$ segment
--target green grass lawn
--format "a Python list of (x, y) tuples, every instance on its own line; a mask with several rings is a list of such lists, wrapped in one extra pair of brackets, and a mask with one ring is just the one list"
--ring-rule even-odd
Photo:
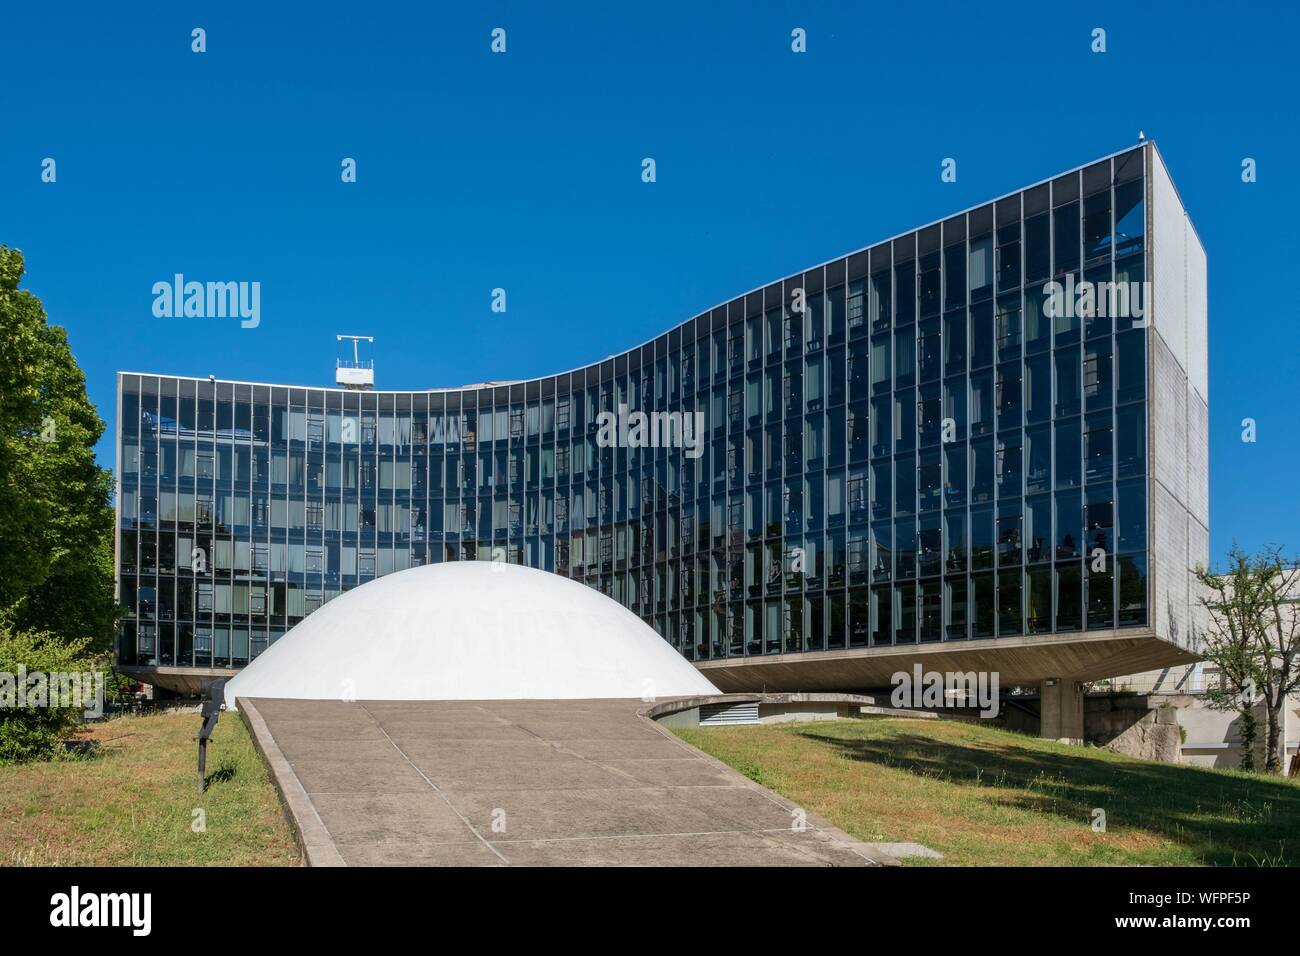
[[(1059, 744), (971, 723), (897, 718), (868, 718), (815, 723), (707, 728), (674, 728), (678, 736), (860, 839), (871, 842), (920, 842), (946, 855), (940, 863), (966, 865), (1300, 865), (1300, 782), (1133, 759), (1099, 749)], [(1093, 832), (1093, 810), (1105, 811), (1105, 832)]]
[[(298, 852), (265, 769), (238, 714), (224, 714), (208, 747), (208, 791), (201, 796), (196, 792), (196, 733), (201, 720), (195, 713), (166, 713), (113, 719), (94, 725), (84, 736), (98, 745), (87, 755), (0, 768), (0, 865), (98, 865), (121, 866), (176, 865), (296, 865)], [(195, 832), (196, 809), (204, 811), (206, 832)]]

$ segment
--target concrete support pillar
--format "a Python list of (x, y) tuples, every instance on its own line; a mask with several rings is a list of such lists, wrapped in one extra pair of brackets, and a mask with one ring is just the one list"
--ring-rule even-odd
[(1044, 680), (1040, 686), (1040, 738), (1056, 740), (1069, 743), (1082, 744), (1084, 740), (1084, 699), (1082, 686), (1079, 681), (1063, 678), (1049, 678)]

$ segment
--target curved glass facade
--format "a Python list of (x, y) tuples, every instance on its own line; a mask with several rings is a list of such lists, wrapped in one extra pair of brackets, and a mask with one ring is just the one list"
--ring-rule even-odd
[[(1148, 625), (1148, 327), (1128, 317), (1050, 316), (1044, 305), (1048, 281), (1143, 282), (1149, 271), (1144, 151), (1140, 147), (738, 297), (629, 352), (572, 372), (528, 381), (451, 390), (389, 392), (282, 386), (122, 373), (119, 377), (119, 576), (121, 600), (132, 610), (118, 646), (122, 665), (239, 668), (326, 600), (379, 575), (430, 562), (499, 558), (578, 578), (630, 607), (690, 660), (1124, 628)], [(689, 415), (655, 447), (620, 433), (609, 442), (599, 416), (624, 412), (702, 413), (702, 434), (691, 430)]]

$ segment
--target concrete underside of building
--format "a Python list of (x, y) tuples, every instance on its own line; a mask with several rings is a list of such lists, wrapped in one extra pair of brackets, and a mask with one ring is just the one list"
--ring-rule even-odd
[(1193, 662), (1199, 658), (1188, 650), (1151, 634), (1128, 630), (1033, 637), (1010, 637), (955, 644), (951, 642), (750, 657), (701, 662), (697, 665), (720, 690), (728, 693), (880, 690), (892, 686), (891, 676), (919, 662), (926, 671), (997, 672), (1001, 686), (1038, 684), (1047, 679), (1067, 677), (1080, 682), (1160, 667)]
[(118, 665), (117, 670), (128, 678), (183, 697), (201, 697), (207, 686), (216, 679), (231, 678), (239, 673), (239, 669), (231, 668), (192, 667), (176, 666), (137, 667)]
[(649, 706), (638, 700), (364, 701), (240, 699), (238, 706), (272, 774), (309, 865), (622, 865), (655, 866), (715, 865), (870, 866), (896, 862), (887, 854), (853, 838), (677, 739), (644, 714)]

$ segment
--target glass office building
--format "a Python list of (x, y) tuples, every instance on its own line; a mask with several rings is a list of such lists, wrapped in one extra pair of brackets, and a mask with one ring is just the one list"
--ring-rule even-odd
[[(1154, 147), (1147, 143), (739, 296), (626, 353), (556, 376), (454, 389), (397, 392), (290, 386), (130, 373), (119, 374), (118, 593), (131, 613), (120, 634), (119, 665), (167, 687), (166, 675), (240, 668), (332, 596), (381, 575), (424, 563), (499, 558), (579, 579), (632, 609), (688, 659), (738, 675), (746, 662), (868, 656), (880, 648), (1019, 644), (1128, 633), (1183, 647), (1195, 622), (1189, 568), (1207, 556), (1204, 256)], [(599, 438), (598, 415), (625, 407), (646, 412), (703, 412), (700, 449), (611, 446)], [(1052, 281), (1071, 291), (1089, 282), (1133, 290), (1127, 309), (1050, 308)]]

